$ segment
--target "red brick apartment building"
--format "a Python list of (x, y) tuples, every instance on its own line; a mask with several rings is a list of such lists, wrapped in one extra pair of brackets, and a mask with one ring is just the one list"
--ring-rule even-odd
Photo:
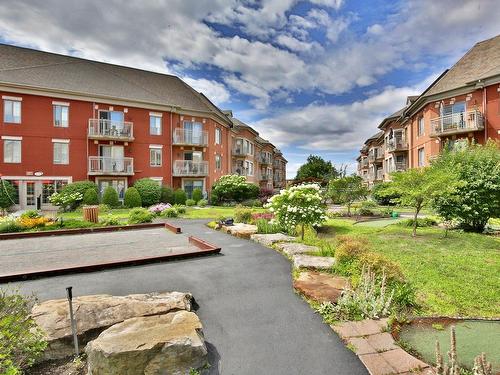
[(408, 97), (406, 106), (383, 120), (379, 126), (380, 132), (366, 141), (358, 157), (358, 175), (362, 176), (369, 186), (381, 181), (389, 181), (391, 172), (426, 166), (446, 147), (452, 146), (457, 140), (466, 139), (483, 145), (488, 139), (500, 140), (500, 35), (478, 43), (463, 56), (455, 65), (445, 72), (420, 95)]
[[(220, 176), (234, 172), (235, 161), (241, 157), (234, 153), (241, 139), (261, 148), (259, 134), (249, 127), (243, 131), (239, 129), (240, 122), (221, 110), (202, 94), (197, 92), (178, 77), (7, 45), (0, 45), (0, 94), (2, 101), (0, 108), (1, 128), (0, 132), (2, 155), (0, 162), (0, 179), (11, 181), (18, 190), (17, 208), (24, 209), (35, 208), (37, 196), (42, 199), (42, 208), (50, 206), (49, 195), (71, 181), (91, 179), (96, 182), (101, 192), (111, 184), (123, 198), (124, 190), (137, 179), (149, 177), (161, 184), (183, 189), (189, 194), (197, 187), (209, 193), (212, 185)], [(247, 170), (240, 170), (251, 182), (261, 183), (259, 171), (266, 166), (253, 145), (248, 156), (253, 163), (251, 176)], [(272, 147), (271, 161), (275, 154), (286, 164), (286, 160)], [(282, 172), (283, 183), (287, 175)], [(275, 187), (281, 187), (279, 180)]]

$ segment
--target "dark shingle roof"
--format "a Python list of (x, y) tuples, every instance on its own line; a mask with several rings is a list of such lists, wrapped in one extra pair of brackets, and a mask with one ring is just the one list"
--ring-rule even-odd
[(485, 79), (500, 74), (500, 34), (498, 36), (478, 43), (473, 47), (449, 70), (429, 89), (425, 95), (428, 96), (437, 94), (463, 87), (480, 79)]
[(184, 110), (189, 110), (214, 113), (229, 122), (229, 120), (221, 110), (213, 104), (203, 95), (197, 92), (179, 78), (175, 76), (115, 65), (19, 47), (4, 44), (0, 44), (0, 83), (11, 84), (82, 94), (91, 96), (148, 103), (157, 105), (178, 107)]

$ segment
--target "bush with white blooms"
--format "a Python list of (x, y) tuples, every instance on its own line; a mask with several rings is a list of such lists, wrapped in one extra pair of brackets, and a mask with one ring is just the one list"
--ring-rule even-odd
[(275, 219), (280, 226), (286, 229), (290, 232), (295, 230), (298, 224), (302, 229), (302, 240), (304, 236), (304, 229), (305, 225), (311, 225), (317, 227), (321, 226), (323, 222), (327, 219), (325, 206), (322, 202), (322, 197), (320, 191), (320, 186), (317, 184), (303, 184), (301, 185), (293, 186), (285, 190), (281, 190), (279, 194), (275, 195), (269, 199), (265, 207), (275, 214)]

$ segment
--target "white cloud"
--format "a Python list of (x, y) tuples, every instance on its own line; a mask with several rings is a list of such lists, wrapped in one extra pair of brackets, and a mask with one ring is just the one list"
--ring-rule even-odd
[(197, 91), (201, 92), (217, 105), (221, 105), (230, 101), (230, 94), (224, 85), (218, 82), (205, 79), (195, 79), (187, 77), (184, 77), (183, 80)]
[(342, 6), (344, 2), (344, 0), (310, 0), (311, 3), (318, 5), (326, 6), (331, 7), (337, 10), (339, 10)]

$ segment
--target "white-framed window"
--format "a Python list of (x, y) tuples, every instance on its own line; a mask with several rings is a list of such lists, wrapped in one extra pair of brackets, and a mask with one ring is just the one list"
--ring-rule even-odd
[(215, 130), (215, 144), (221, 144), (222, 142), (222, 130), (220, 128), (216, 127)]
[(424, 135), (425, 131), (425, 124), (424, 117), (419, 117), (418, 122), (418, 136), (420, 136)]
[(2, 137), (3, 141), (3, 145), (4, 163), (21, 163), (21, 139), (15, 139), (6, 137)]
[(4, 99), (4, 122), (9, 123), (21, 123), (21, 101), (19, 100)]
[(69, 142), (67, 141), (60, 141), (54, 140), (53, 143), (53, 164), (62, 164), (64, 165), (69, 164)]
[(245, 161), (245, 167), (248, 176), (253, 176), (254, 174), (254, 167), (253, 162), (249, 161)]
[(162, 117), (156, 114), (150, 114), (150, 134), (153, 135), (161, 135), (162, 133)]
[(150, 166), (153, 167), (158, 167), (162, 166), (162, 149), (160, 148), (154, 147), (150, 147)]
[(163, 178), (164, 177), (150, 177), (150, 179), (156, 182), (161, 186), (162, 186)]
[(424, 167), (425, 165), (425, 151), (424, 147), (418, 149), (418, 167)]
[(222, 159), (221, 155), (217, 154), (216, 156), (215, 154), (215, 164), (216, 170), (221, 170), (222, 168)]
[(69, 123), (69, 106), (65, 105), (55, 104), (53, 106), (53, 122), (55, 127), (68, 127)]

